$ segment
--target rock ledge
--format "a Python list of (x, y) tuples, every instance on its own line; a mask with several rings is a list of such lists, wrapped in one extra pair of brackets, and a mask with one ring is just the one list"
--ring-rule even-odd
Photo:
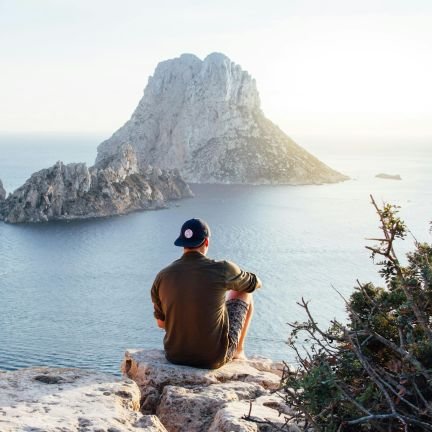
[[(122, 379), (105, 373), (73, 368), (57, 368), (37, 367), (8, 372), (0, 371), (0, 431), (5, 432), (168, 432), (274, 432), (285, 424), (285, 415), (293, 414), (291, 408), (285, 404), (282, 397), (276, 392), (284, 365), (264, 358), (254, 358), (244, 361), (234, 361), (216, 370), (208, 370), (170, 364), (161, 350), (128, 350), (122, 364), (123, 371), (130, 379)], [(290, 423), (286, 431), (300, 432), (298, 425)]]
[[(244, 432), (269, 431), (273, 430), (271, 426), (247, 420), (243, 417), (248, 414), (252, 403), (251, 415), (256, 419), (262, 421), (269, 421), (279, 427), (286, 421), (281, 413), (289, 414), (291, 410), (276, 392), (279, 386), (283, 365), (264, 358), (254, 358), (244, 361), (236, 360), (216, 370), (208, 370), (170, 364), (161, 350), (127, 350), (122, 366), (123, 372), (137, 384), (141, 392), (141, 413), (149, 415), (155, 413), (169, 432), (200, 432), (204, 431), (217, 432)], [(298, 425), (291, 424), (290, 431), (299, 431)]]
[(144, 416), (138, 411), (140, 394), (136, 384), (129, 380), (122, 380), (110, 374), (73, 368), (29, 368), (10, 372), (0, 372), (0, 432), (139, 432), (167, 432), (156, 416)]

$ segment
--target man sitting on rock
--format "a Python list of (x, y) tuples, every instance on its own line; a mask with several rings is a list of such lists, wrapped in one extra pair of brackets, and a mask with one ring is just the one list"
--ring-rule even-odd
[(245, 359), (244, 342), (253, 312), (252, 292), (261, 286), (261, 282), (256, 275), (242, 270), (234, 263), (226, 261), (216, 261), (206, 257), (209, 248), (210, 230), (207, 224), (199, 219), (190, 219), (183, 224), (179, 237), (175, 240), (174, 244), (184, 248), (182, 257), (160, 271), (156, 277), (151, 290), (151, 295), (154, 306), (154, 315), (159, 327), (165, 329), (164, 345), (166, 357), (171, 363), (214, 369), (233, 359)]

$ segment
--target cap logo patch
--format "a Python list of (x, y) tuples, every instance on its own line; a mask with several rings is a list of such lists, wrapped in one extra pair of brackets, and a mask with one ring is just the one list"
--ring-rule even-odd
[(186, 231), (185, 229), (184, 236), (188, 239), (190, 239), (193, 235), (193, 231), (191, 229), (187, 229)]

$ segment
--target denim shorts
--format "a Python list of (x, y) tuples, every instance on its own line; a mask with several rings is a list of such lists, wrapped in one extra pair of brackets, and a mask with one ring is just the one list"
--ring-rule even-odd
[(231, 361), (233, 357), (237, 350), (238, 345), (243, 326), (245, 322), (246, 317), (249, 305), (241, 299), (232, 299), (225, 302), (228, 314), (229, 320), (228, 345), (227, 353), (225, 358), (225, 362)]

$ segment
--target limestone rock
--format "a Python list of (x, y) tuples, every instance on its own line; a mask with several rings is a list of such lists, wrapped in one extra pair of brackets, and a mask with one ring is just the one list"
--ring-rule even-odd
[(4, 200), (6, 197), (6, 191), (3, 186), (1, 179), (0, 182), (0, 201)]
[(178, 168), (187, 182), (207, 183), (286, 184), (310, 184), (331, 183), (346, 180), (347, 177), (331, 169), (299, 146), (274, 124), (264, 116), (260, 106), (260, 100), (255, 81), (249, 74), (223, 54), (213, 53), (202, 60), (191, 54), (184, 54), (177, 58), (159, 63), (153, 75), (149, 79), (142, 98), (129, 121), (98, 147), (97, 162), (116, 153), (117, 148), (127, 141), (137, 150), (139, 164), (151, 164), (166, 168)]
[(127, 350), (122, 366), (123, 372), (137, 383), (141, 392), (141, 411), (145, 414), (156, 414), (169, 432), (234, 431), (270, 431), (269, 426), (252, 422), (243, 418), (248, 412), (252, 400), (254, 414), (264, 422), (264, 416), (277, 420), (278, 425), (285, 423), (283, 414), (291, 414), (290, 408), (283, 403), (283, 399), (273, 394), (279, 387), (283, 364), (275, 363), (263, 358), (254, 358), (250, 360), (235, 360), (216, 370), (201, 369), (171, 364), (165, 358), (162, 350)]
[(162, 350), (127, 350), (122, 367), (123, 372), (137, 383), (141, 391), (141, 410), (146, 413), (154, 413), (158, 404), (163, 391), (166, 385), (187, 387), (192, 386), (204, 386), (235, 381), (258, 384), (264, 390), (276, 390), (280, 383), (280, 376), (274, 373), (257, 369), (247, 361), (235, 360), (215, 370), (202, 369), (168, 363)]
[(284, 397), (283, 399), (282, 394), (276, 393), (271, 393), (273, 394), (260, 396), (256, 398), (254, 402), (256, 406), (262, 406), (274, 409), (275, 410), (282, 414), (293, 415), (294, 412), (292, 408), (285, 404)]
[(262, 387), (256, 384), (237, 382), (230, 382), (228, 383), (215, 384), (207, 386), (198, 386), (190, 388), (169, 385), (164, 387), (160, 401), (156, 411), (157, 415), (164, 425), (169, 431), (182, 432), (199, 432), (207, 430), (210, 426), (216, 413), (228, 402), (233, 401), (255, 399), (257, 396), (267, 392)]
[(89, 168), (83, 163), (74, 163), (66, 165), (58, 161), (53, 167), (37, 172), (18, 189), (0, 204), (0, 218), (10, 223), (41, 222), (52, 220), (67, 220), (117, 215), (145, 209), (157, 209), (167, 207), (167, 201), (192, 196), (192, 192), (176, 170), (163, 170), (149, 166), (139, 168), (135, 152), (130, 145), (125, 144), (118, 149), (117, 153), (100, 161), (94, 166)]
[(11, 372), (0, 372), (0, 431), (5, 432), (30, 431), (35, 432), (103, 432), (130, 432), (134, 431), (161, 432), (167, 431), (155, 416), (144, 416), (138, 411), (140, 395), (136, 384), (129, 380), (122, 380), (112, 375), (80, 369), (46, 368), (30, 368)]
[(291, 365), (286, 365), (282, 362), (276, 362), (268, 358), (260, 356), (256, 356), (249, 358), (247, 362), (249, 366), (251, 366), (260, 371), (271, 372), (281, 377), (285, 367), (289, 367), (292, 372), (294, 372), (296, 368), (289, 366)]
[[(227, 403), (224, 408), (218, 411), (208, 431), (209, 432), (271, 432), (280, 430), (285, 423), (285, 418), (279, 414), (276, 410), (267, 407), (256, 403), (252, 403), (252, 408), (248, 402), (240, 401)], [(300, 432), (300, 428), (292, 422), (286, 430), (288, 432)], [(257, 422), (245, 419), (249, 414), (252, 419), (257, 420)]]

